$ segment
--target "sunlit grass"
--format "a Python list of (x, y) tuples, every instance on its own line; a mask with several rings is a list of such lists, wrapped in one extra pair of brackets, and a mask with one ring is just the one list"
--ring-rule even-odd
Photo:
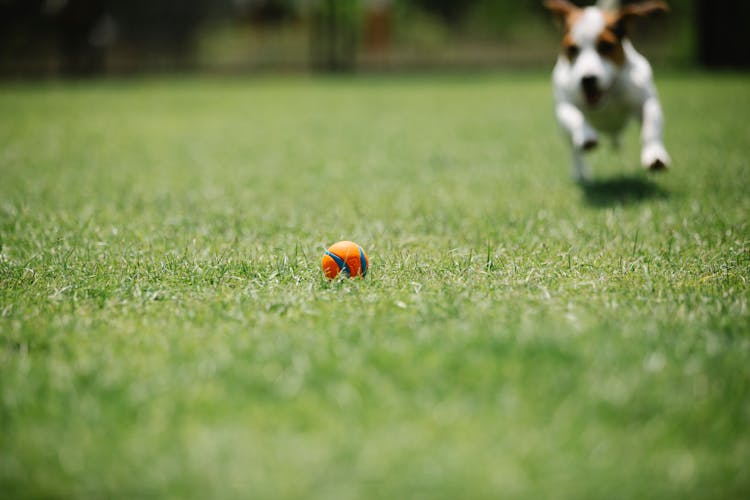
[[(553, 122), (548, 76), (497, 76), (384, 78), (328, 80), (170, 80), (5, 86), (0, 94), (0, 490), (10, 498), (690, 498), (744, 498), (750, 491), (750, 316), (748, 312), (750, 88), (746, 77), (666, 76), (659, 81), (668, 120), (667, 143), (676, 163), (672, 172), (653, 178), (639, 171), (636, 130), (629, 133), (622, 153), (598, 152), (592, 157), (596, 181), (583, 190), (570, 182), (568, 153)], [(323, 248), (340, 239), (355, 240), (368, 251), (372, 266), (368, 279), (326, 282), (319, 268)]]

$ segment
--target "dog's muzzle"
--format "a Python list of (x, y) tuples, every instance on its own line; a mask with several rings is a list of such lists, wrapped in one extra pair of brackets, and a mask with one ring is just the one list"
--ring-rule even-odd
[(581, 83), (582, 90), (587, 103), (592, 106), (598, 104), (604, 94), (599, 84), (599, 79), (595, 76), (588, 75), (582, 78)]

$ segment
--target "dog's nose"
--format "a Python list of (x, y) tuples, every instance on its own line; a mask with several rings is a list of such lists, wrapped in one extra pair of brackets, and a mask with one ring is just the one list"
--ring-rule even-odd
[(588, 92), (597, 91), (598, 89), (598, 78), (593, 75), (587, 75), (582, 78), (581, 83), (584, 91), (588, 93)]

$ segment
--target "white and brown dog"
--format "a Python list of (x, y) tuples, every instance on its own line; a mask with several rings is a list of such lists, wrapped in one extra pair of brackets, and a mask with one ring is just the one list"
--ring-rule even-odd
[(649, 63), (633, 46), (626, 36), (626, 26), (633, 19), (668, 10), (667, 5), (660, 1), (646, 1), (621, 7), (618, 2), (602, 0), (594, 7), (580, 8), (565, 0), (547, 0), (544, 5), (564, 23), (565, 31), (562, 46), (553, 74), (556, 118), (571, 142), (573, 151), (573, 177), (580, 182), (589, 177), (589, 169), (583, 154), (598, 145), (598, 132), (610, 135), (615, 145), (619, 144), (619, 137), (629, 120), (634, 117), (641, 122), (641, 162), (644, 168), (655, 171), (667, 168), (672, 161), (662, 142), (663, 115)]

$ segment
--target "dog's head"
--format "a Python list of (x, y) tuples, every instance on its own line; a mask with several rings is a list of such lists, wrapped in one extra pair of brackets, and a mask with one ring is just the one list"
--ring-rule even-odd
[[(565, 33), (562, 43), (562, 57), (570, 66), (571, 76), (586, 102), (590, 106), (595, 107), (606, 94), (626, 60), (623, 44), (629, 22), (634, 19), (644, 17), (657, 12), (666, 12), (669, 8), (664, 2), (654, 0), (637, 3), (614, 9), (598, 7), (580, 8), (566, 0), (546, 0), (545, 5), (564, 25)], [(617, 5), (620, 2), (599, 2)]]

